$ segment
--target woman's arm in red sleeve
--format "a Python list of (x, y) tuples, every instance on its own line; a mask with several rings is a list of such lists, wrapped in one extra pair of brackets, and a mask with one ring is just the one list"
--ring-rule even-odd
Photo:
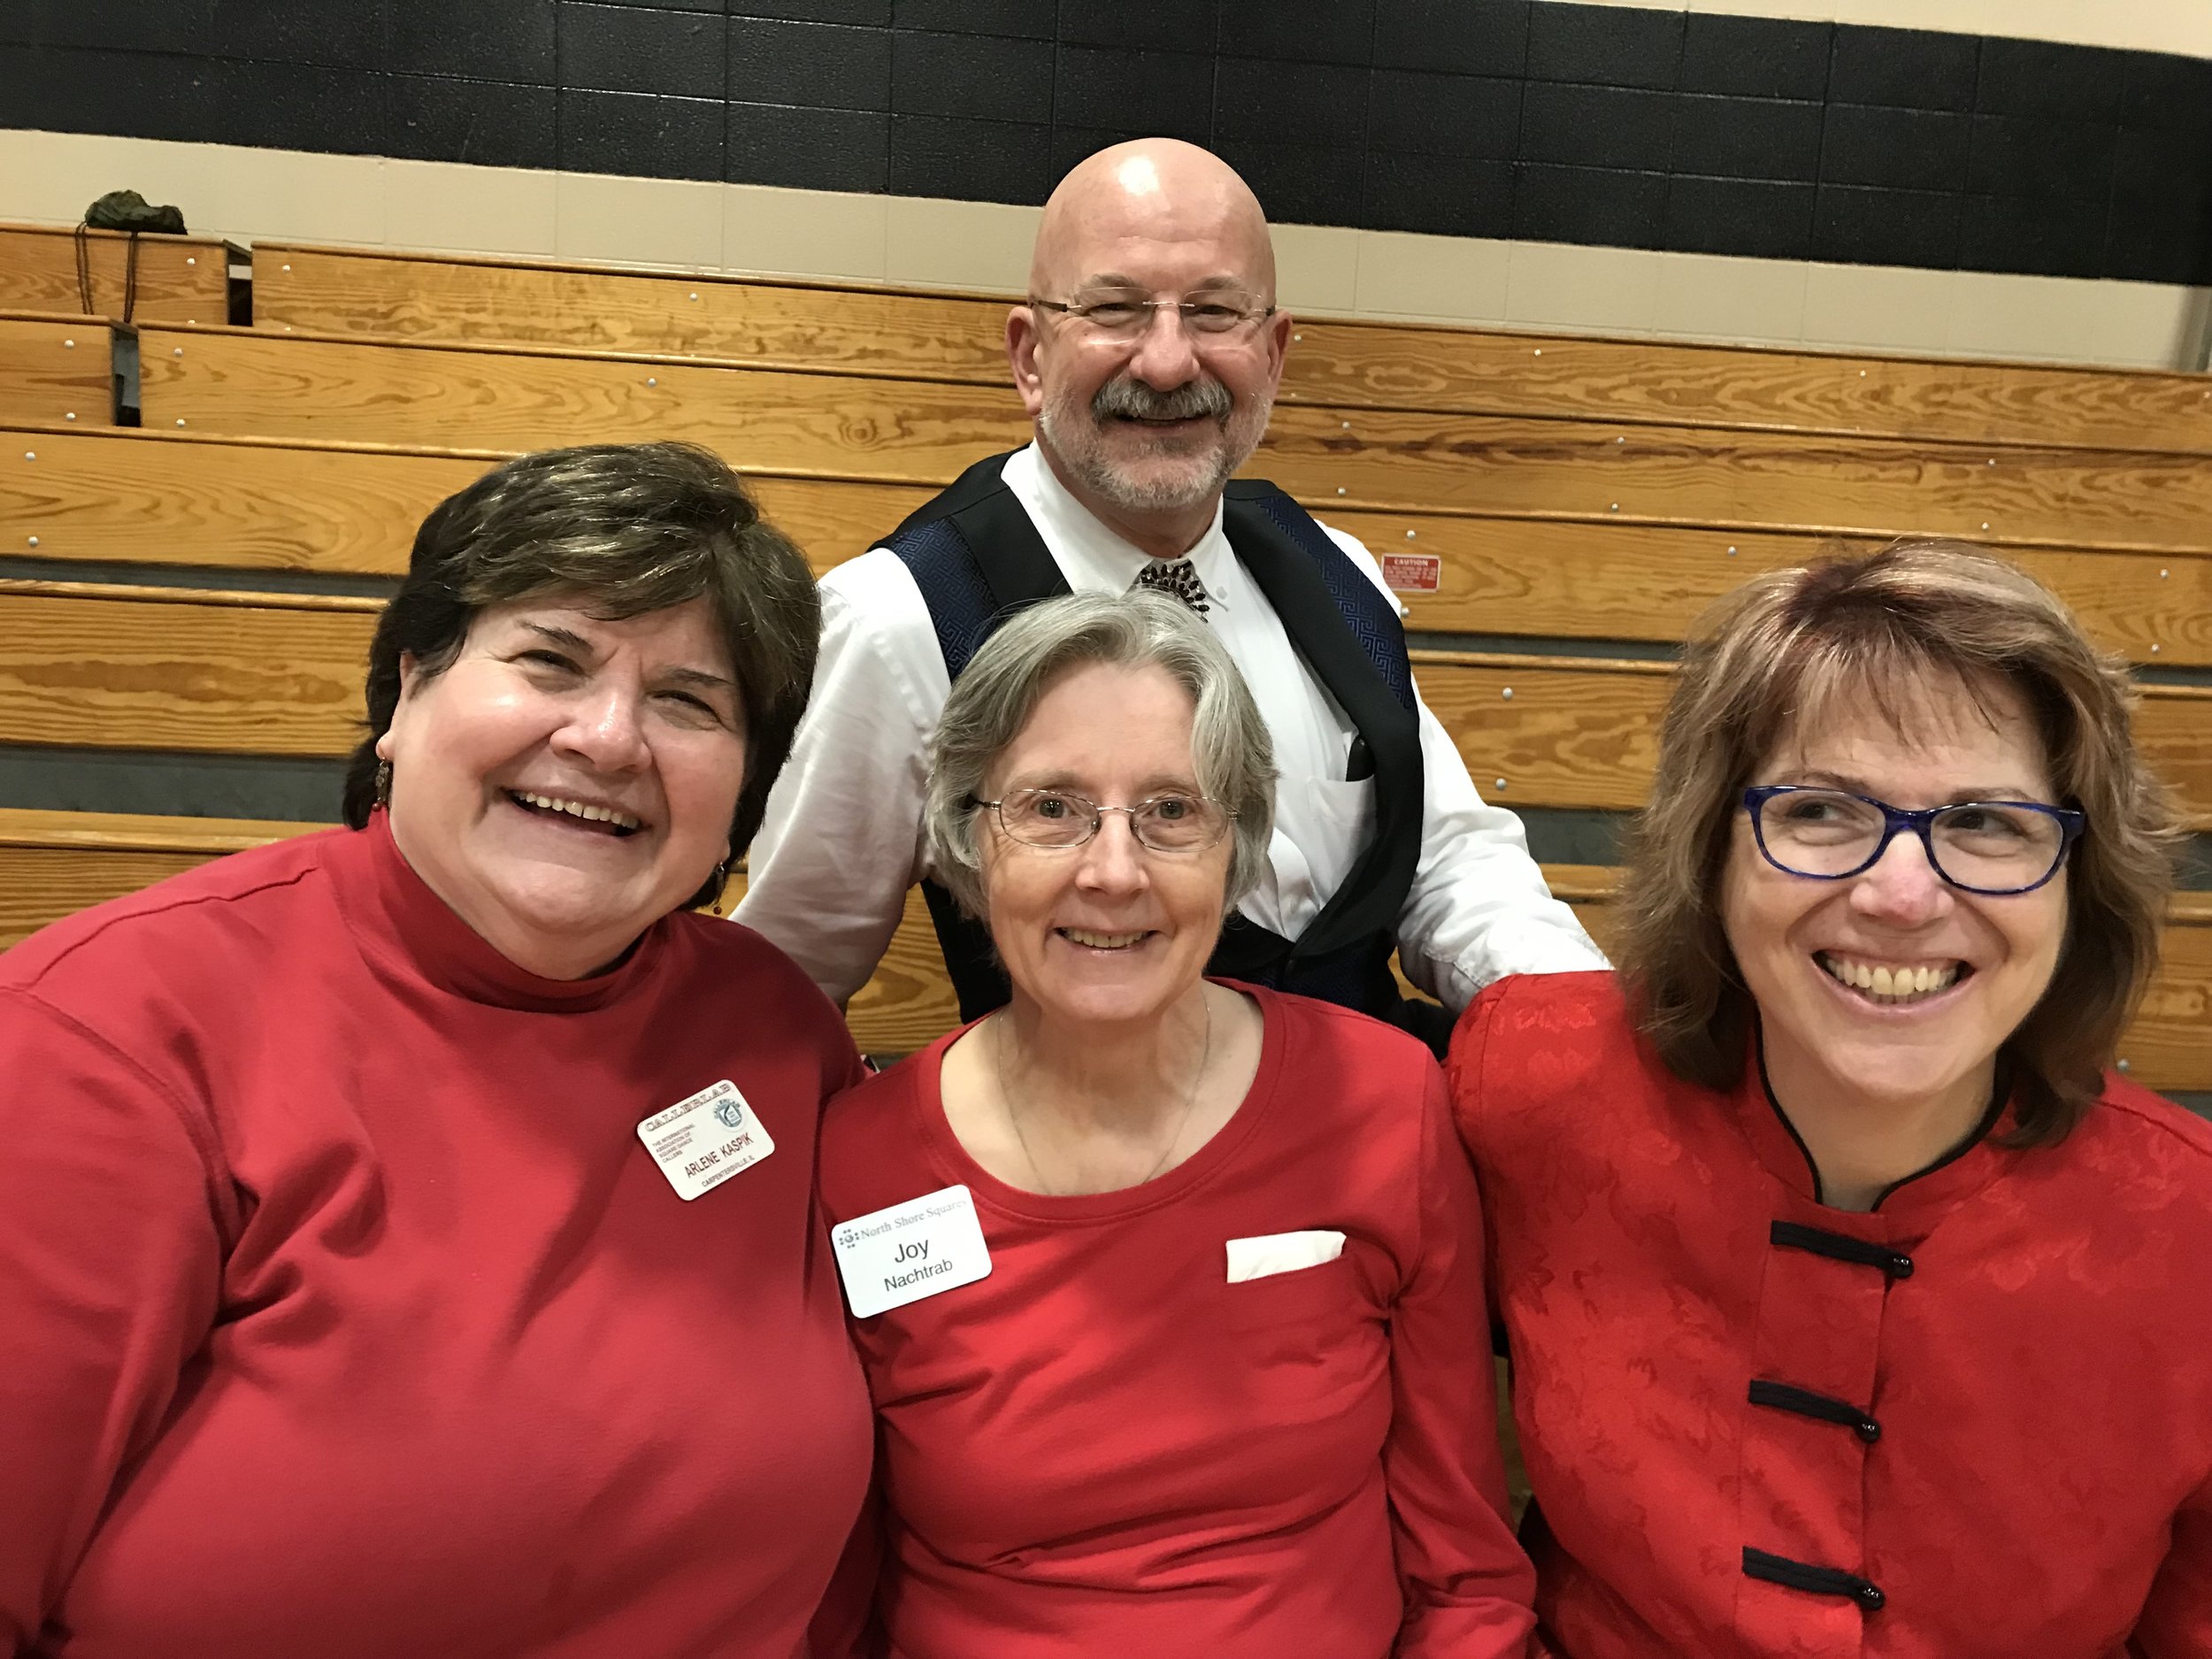
[(1392, 1314), (1393, 1423), (1383, 1458), (1406, 1610), (1397, 1659), (1519, 1659), (1533, 1628), (1534, 1571), (1509, 1527), (1484, 1279), (1482, 1217), (1472, 1170), (1453, 1129), (1440, 1073), (1429, 1066), (1424, 1101), (1419, 1254)]
[(2169, 1552), (2153, 1584), (2129, 1647), (2136, 1659), (2200, 1659), (2212, 1653), (2212, 1478), (2208, 1478), (2174, 1517)]
[(213, 1171), (220, 1166), (209, 1136), (138, 1067), (95, 1034), (24, 992), (0, 991), (0, 1655), (26, 1649), (59, 1599), (108, 1500), (118, 1469), (147, 1445), (170, 1405), (182, 1363), (202, 1345), (216, 1310), (221, 1260)]
[(1479, 995), (1467, 1007), (1454, 1027), (1446, 1064), (1447, 1096), (1460, 1139), (1471, 1157), (1480, 1160), (1485, 1068), (1492, 1028), (1510, 979), (1495, 983)]

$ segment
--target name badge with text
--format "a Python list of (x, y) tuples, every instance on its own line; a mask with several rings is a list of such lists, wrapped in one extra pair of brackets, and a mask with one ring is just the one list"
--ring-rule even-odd
[(864, 1318), (987, 1277), (992, 1265), (969, 1187), (957, 1185), (833, 1225), (830, 1234), (852, 1316)]
[(641, 1121), (636, 1127), (640, 1139), (678, 1195), (687, 1202), (773, 1153), (775, 1147), (767, 1131), (733, 1082), (724, 1079)]

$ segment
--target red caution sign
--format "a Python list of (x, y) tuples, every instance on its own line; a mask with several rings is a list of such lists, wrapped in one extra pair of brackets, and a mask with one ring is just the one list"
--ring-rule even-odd
[(1440, 557), (1434, 555), (1387, 553), (1381, 556), (1381, 565), (1387, 585), (1396, 592), (1432, 593), (1439, 590), (1440, 584)]

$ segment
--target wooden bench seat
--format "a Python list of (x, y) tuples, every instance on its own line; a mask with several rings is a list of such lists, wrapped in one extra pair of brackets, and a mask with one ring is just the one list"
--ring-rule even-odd
[(51, 423), (57, 426), (107, 426), (113, 419), (113, 380), (111, 330), (96, 319), (0, 312), (0, 421)]
[(2159, 549), (2212, 548), (2212, 469), (2191, 456), (2066, 449), (1990, 449), (1913, 441), (1395, 412), (1279, 409), (1251, 469), (1272, 478), (1325, 518), (1337, 499), (1371, 508), (1615, 517), (1649, 523), (1855, 534), (1935, 534), (1983, 540)]
[(0, 950), (58, 919), (196, 866), (212, 857), (319, 827), (315, 825), (268, 820), (219, 819), (0, 808)]
[[(229, 244), (218, 238), (146, 234), (138, 237), (133, 320), (219, 324), (227, 321)], [(76, 315), (86, 308), (79, 280), (77, 233), (72, 228), (0, 223), (0, 310)], [(91, 285), (91, 310), (97, 317), (119, 319), (124, 311), (129, 237), (121, 232), (86, 231), (85, 249)]]
[(2161, 966), (2120, 1048), (2134, 1079), (2157, 1090), (2212, 1092), (2212, 894), (2192, 892), (2177, 895), (2162, 936)]
[[(224, 853), (322, 827), (317, 825), (262, 820), (205, 819), (0, 809), (0, 949), (74, 910), (139, 888)], [(2122, 1049), (2131, 1076), (2151, 1087), (2177, 1090), (2212, 1090), (2212, 895), (2178, 895), (2164, 939), (2164, 964)], [(956, 1007), (918, 893), (912, 893), (904, 919), (882, 964), (847, 1011), (857, 1041), (870, 1053), (895, 1054), (918, 1048), (956, 1023)], [(1606, 904), (1615, 872), (1598, 866), (1547, 866), (1547, 879), (1602, 941)], [(715, 909), (726, 914), (743, 891), (740, 874)]]
[[(1325, 515), (1336, 507), (1603, 517), (1654, 524), (1869, 534), (1909, 532), (2150, 551), (2212, 550), (2212, 470), (2193, 457), (2145, 452), (1971, 448), (1906, 441), (1568, 421), (1294, 408), (1279, 410), (1253, 467)], [(945, 483), (972, 459), (1024, 441), (1029, 429), (1010, 389), (565, 351), (386, 343), (236, 330), (142, 330), (142, 401), (146, 425), (161, 429), (517, 450), (579, 442), (690, 437), (747, 468), (908, 483)]]
[(258, 570), (390, 574), (403, 572), (415, 529), (430, 509), (504, 457), (239, 437), (215, 440), (125, 428), (84, 431), (16, 426), (0, 432), (0, 521), (12, 539), (6, 551), (20, 552), (31, 534), (40, 558), (227, 568), (247, 572)]
[[(1317, 319), (1298, 322), (1281, 394), (1286, 403), (1373, 409), (1741, 427), (1994, 443), (2212, 453), (2212, 402), (2200, 376), (1931, 358), (1901, 358)], [(255, 324), (273, 330), (577, 347), (744, 359), (762, 365), (1008, 383), (1002, 339), (1010, 296), (941, 293), (263, 242), (255, 250)]]
[[(416, 529), (434, 505), (511, 456), (505, 452), (120, 429), (83, 433), (19, 424), (0, 428), (0, 524), (40, 536), (37, 554), (44, 558), (376, 575), (403, 573)], [(855, 555), (928, 499), (930, 488), (864, 480), (756, 475), (748, 480), (769, 518), (794, 538), (823, 572)]]
[[(265, 755), (342, 756), (357, 741), (362, 667), (380, 603), (374, 598), (19, 580), (0, 582), (0, 741)], [(1460, 749), (1481, 789), (1504, 805), (1632, 810), (1642, 803), (1654, 764), (1656, 722), (1668, 689), (1669, 664), (1646, 660), (1417, 650), (1413, 657), (1426, 700)], [(2139, 740), (2199, 828), (2212, 828), (2212, 687), (2147, 686), (2138, 717)]]
[(349, 752), (357, 738), (367, 649), (380, 600), (314, 595), (250, 594), (114, 584), (0, 580), (0, 742), (178, 752), (331, 757)]
[(1922, 439), (1966, 443), (2212, 453), (2212, 403), (2200, 375), (2133, 370), (2082, 369), (1956, 358), (1869, 357), (1808, 350), (1532, 334), (1350, 320), (1299, 324), (1286, 367), (1283, 396), (1288, 401), (1443, 412), (1535, 414), (1615, 421)]
[(1002, 388), (1010, 384), (1002, 341), (1007, 303), (971, 294), (942, 294), (400, 252), (260, 242), (254, 254), (254, 326), (274, 331), (503, 344), (533, 342), (621, 352), (710, 357), (777, 367), (939, 378)]
[(706, 444), (741, 467), (942, 484), (979, 457), (1023, 442), (1029, 429), (1010, 387), (1002, 389), (558, 350), (381, 343), (243, 330), (142, 330), (142, 406), (147, 427), (237, 434), (518, 451), (568, 444), (683, 438)]
[[(1811, 563), (1842, 548), (1870, 549), (1886, 538), (1785, 530), (1754, 530), (1467, 511), (1412, 513), (1324, 507), (1324, 520), (1357, 535), (1377, 556), (1430, 555), (1437, 559), (1434, 592), (1401, 590), (1409, 630), (1677, 644), (1708, 606), (1756, 573)], [(2062, 594), (2098, 642), (2137, 663), (2175, 667), (2212, 666), (2212, 556), (2183, 551), (2140, 553), (2109, 548), (2000, 545), (1976, 538)]]
[[(390, 575), (403, 572), (415, 529), (432, 505), (504, 457), (501, 453), (106, 428), (87, 431), (19, 426), (0, 432), (0, 526), (37, 537), (42, 558)], [(1402, 591), (1412, 630), (1585, 640), (1678, 641), (1702, 608), (1753, 573), (1817, 557), (1829, 540), (1813, 533), (1736, 530), (1465, 511), (1413, 513), (1323, 506), (1325, 519), (1360, 537), (1379, 556), (1433, 557), (1435, 589)], [(2212, 555), (2015, 546), (2001, 549), (2068, 597), (2094, 635), (2134, 661), (2177, 667), (2212, 665)], [(927, 486), (756, 473), (749, 480), (767, 512), (825, 571), (863, 550), (929, 498)]]

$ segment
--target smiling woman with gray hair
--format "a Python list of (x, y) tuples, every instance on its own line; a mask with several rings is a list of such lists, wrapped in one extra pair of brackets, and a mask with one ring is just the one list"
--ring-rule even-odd
[(926, 832), (940, 880), (987, 929), (1012, 985), (1011, 1002), (840, 1101), (824, 1126), (821, 1185), (879, 1425), (889, 1552), (877, 1604), (902, 1659), (1032, 1659), (1041, 1655), (1518, 1655), (1531, 1626), (1529, 1566), (1505, 1527), (1474, 1178), (1452, 1134), (1437, 1065), (1411, 1036), (1337, 1006), (1202, 977), (1226, 910), (1267, 869), (1273, 768), (1265, 726), (1227, 653), (1183, 606), (1160, 596), (1085, 595), (1039, 603), (997, 631), (954, 687), (935, 744)]
[(924, 832), (941, 882), (970, 916), (987, 917), (981, 847), (986, 817), (975, 810), (987, 789), (992, 765), (1018, 734), (1043, 683), (1060, 669), (1084, 661), (1156, 666), (1180, 686), (1191, 703), (1189, 753), (1195, 780), (1207, 803), (1220, 803), (1228, 815), (1231, 850), (1224, 912), (1264, 875), (1272, 824), (1274, 770), (1270, 737), (1236, 669), (1210, 629), (1192, 626), (1188, 609), (1158, 598), (1123, 599), (1094, 595), (1070, 600), (1010, 629), (1010, 638), (980, 667), (980, 678), (948, 707), (939, 726), (925, 807)]

